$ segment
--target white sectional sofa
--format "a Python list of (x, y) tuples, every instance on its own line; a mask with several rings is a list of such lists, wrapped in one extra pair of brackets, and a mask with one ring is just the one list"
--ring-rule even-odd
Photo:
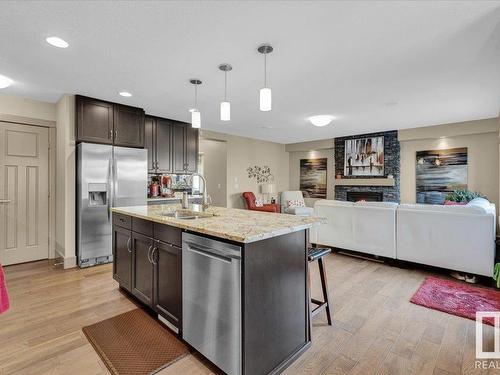
[(315, 203), (315, 215), (327, 217), (327, 224), (311, 229), (311, 242), (324, 245), (444, 268), (457, 271), (487, 276), (492, 276), (495, 252), (496, 219), (495, 206), (486, 200), (479, 197), (464, 206), (447, 206), (412, 204), (400, 204), (385, 202), (351, 202), (322, 200)]

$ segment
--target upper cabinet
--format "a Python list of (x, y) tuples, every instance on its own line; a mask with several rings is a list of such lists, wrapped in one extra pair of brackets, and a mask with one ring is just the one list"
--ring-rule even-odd
[(143, 109), (108, 102), (77, 95), (76, 100), (76, 142), (88, 142), (108, 144), (127, 147), (144, 147), (144, 113)]
[(148, 151), (148, 173), (172, 173), (172, 130), (171, 121), (166, 119), (158, 118), (150, 116), (146, 116), (145, 123), (145, 146)]
[(171, 120), (150, 116), (146, 116), (145, 125), (145, 133), (146, 135), (145, 146), (148, 150), (148, 172), (161, 174), (166, 173), (191, 174), (197, 172), (199, 145), (198, 138), (199, 134), (198, 129), (193, 129), (189, 124)]
[(178, 122), (174, 122), (172, 125), (173, 153), (173, 173), (182, 173), (189, 174), (197, 172), (198, 167), (199, 135), (198, 129), (193, 129), (189, 124)]

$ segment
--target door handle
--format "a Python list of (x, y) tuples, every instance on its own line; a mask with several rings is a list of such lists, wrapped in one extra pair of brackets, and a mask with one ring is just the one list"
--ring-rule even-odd
[(0, 200), (0, 204), (6, 204), (11, 202), (11, 200), (1, 199)]
[(188, 244), (188, 249), (192, 252), (202, 256), (210, 258), (215, 260), (220, 261), (231, 264), (231, 258), (211, 252), (205, 250), (197, 246), (193, 246), (192, 244)]
[(153, 265), (157, 265), (157, 262), (155, 260), (155, 251), (159, 250), (158, 249), (157, 247), (154, 247), (151, 254), (152, 262)]
[(129, 237), (127, 241), (127, 242), (126, 246), (129, 253), (133, 252), (132, 251), (130, 247), (131, 237)]
[(151, 252), (152, 254), (151, 250), (153, 249), (153, 245), (150, 245), (148, 249), (148, 253), (147, 256), (150, 263), (153, 264), (152, 258), (151, 255), (152, 255)]

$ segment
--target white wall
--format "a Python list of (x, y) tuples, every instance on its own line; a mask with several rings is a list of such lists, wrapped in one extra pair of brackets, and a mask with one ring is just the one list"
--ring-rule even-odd
[(274, 182), (279, 192), (289, 189), (289, 160), (288, 155), (285, 151), (285, 145), (276, 143), (203, 130), (201, 136), (203, 138), (227, 141), (227, 187), (228, 207), (237, 208), (244, 208), (245, 206), (240, 193), (247, 191), (253, 191), (258, 197), (260, 194), (260, 187), (256, 180), (248, 178), (247, 168), (257, 165), (261, 166), (265, 165), (269, 166), (274, 177)]
[(499, 200), (499, 160), (498, 131), (498, 119), (492, 119), (482, 120), (420, 128), (399, 131), (399, 137), (401, 148), (401, 203), (414, 203), (416, 199), (416, 152), (424, 150), (443, 149), (461, 147), (468, 147), (468, 189), (478, 191), (487, 196), (489, 200), (498, 206)]
[(199, 144), (199, 151), (203, 159), (203, 169), (202, 173), (207, 182), (207, 190), (212, 200), (212, 205), (220, 207), (227, 207), (227, 142), (201, 138)]

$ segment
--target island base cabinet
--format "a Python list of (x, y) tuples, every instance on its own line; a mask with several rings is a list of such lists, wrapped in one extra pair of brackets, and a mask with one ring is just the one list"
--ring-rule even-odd
[(153, 300), (153, 269), (152, 252), (154, 245), (154, 239), (138, 233), (132, 232), (132, 250), (133, 254), (132, 265), (132, 294), (147, 305), (152, 306)]
[(307, 277), (307, 234), (305, 230), (246, 244), (243, 250), (244, 257), (243, 280), (243, 304), (244, 308), (243, 333), (244, 346), (243, 359), (243, 368), (244, 374), (260, 375), (280, 373), (299, 355), (310, 346)]
[(113, 278), (119, 283), (121, 287), (130, 292), (131, 292), (132, 268), (131, 234), (130, 228), (129, 229), (114, 225), (113, 228), (112, 244), (113, 252)]
[(181, 306), (182, 300), (181, 296), (182, 290), (182, 249), (174, 245), (158, 241), (155, 245), (154, 260), (155, 264), (154, 283), (154, 305), (156, 311), (165, 319), (179, 330), (181, 329)]

